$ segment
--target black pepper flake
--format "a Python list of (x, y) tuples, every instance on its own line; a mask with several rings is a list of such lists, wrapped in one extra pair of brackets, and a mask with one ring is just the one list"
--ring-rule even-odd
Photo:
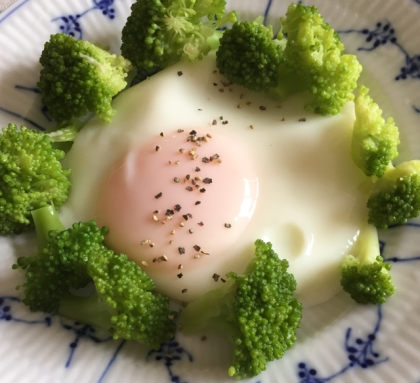
[(205, 157), (203, 157), (202, 160), (202, 162), (207, 163), (211, 162), (210, 161), (209, 158)]
[(206, 191), (206, 189), (205, 188), (201, 188), (200, 191), (201, 193), (205, 193)]
[(178, 76), (182, 76), (183, 74), (183, 72), (181, 71), (179, 71), (177, 72)]
[(203, 226), (205, 224), (203, 222), (199, 222), (198, 224), (199, 226)]
[(177, 132), (180, 133), (184, 132), (184, 130), (182, 129), (178, 129)]
[(155, 149), (157, 151), (161, 150), (160, 149), (160, 146), (156, 146)]
[(198, 133), (194, 130), (192, 130), (192, 132), (191, 130), (189, 134), (191, 135), (195, 135)]
[(174, 208), (175, 211), (179, 212), (181, 210), (181, 206), (178, 204), (176, 204)]
[(281, 121), (285, 121), (285, 120), (284, 116)]
[(267, 110), (266, 109), (266, 107), (264, 106), (260, 106), (259, 109), (263, 111)]
[(172, 216), (174, 214), (174, 210), (168, 209), (167, 208), (165, 215), (168, 216)]
[(164, 137), (164, 133), (162, 131), (160, 134), (161, 137)]
[(224, 283), (227, 281), (223, 278), (221, 278), (221, 281)]
[(215, 118), (212, 122), (212, 125), (217, 125), (217, 121)]
[(212, 183), (212, 179), (211, 178), (207, 178), (207, 177), (203, 179), (203, 182), (206, 184), (211, 184)]
[(201, 204), (201, 201), (197, 201), (196, 200), (195, 205), (197, 205)]
[(185, 248), (183, 247), (178, 247), (178, 250), (179, 254), (185, 254)]
[(223, 225), (227, 228), (231, 228), (232, 227), (230, 223), (226, 223)]
[(202, 111), (202, 109), (198, 109), (198, 111)]
[(193, 217), (191, 213), (186, 214), (188, 215), (188, 217), (192, 219)]
[(188, 186), (187, 185), (186, 190), (191, 191), (194, 189), (190, 186)]
[(215, 86), (219, 85), (217, 83), (213, 83), (214, 87)]
[(191, 184), (195, 186), (196, 185), (196, 181), (195, 180), (191, 180)]
[(184, 216), (183, 214), (183, 218), (187, 221), (189, 217), (188, 216), (186, 213)]
[(224, 121), (222, 121), (223, 126), (224, 125), (228, 124), (228, 121), (226, 120)]
[(217, 153), (215, 154), (214, 155), (210, 157), (210, 161), (216, 160), (220, 158), (220, 157)]
[(182, 278), (184, 276), (182, 275), (184, 274), (181, 273), (177, 274), (177, 276), (178, 278)]
[(197, 172), (199, 172), (201, 169), (198, 167), (196, 167), (195, 170)]
[(301, 122), (305, 122), (306, 120), (306, 118), (301, 118), (297, 121)]
[(204, 341), (208, 338), (206, 336), (202, 336), (201, 339), (203, 341)]
[(191, 177), (190, 174), (187, 174), (186, 176), (186, 180), (190, 180)]
[(219, 119), (222, 120), (223, 120), (223, 116), (220, 116)]
[(156, 195), (155, 196), (156, 199), (160, 199), (158, 198), (162, 197), (162, 192), (161, 192)]
[(196, 251), (200, 251), (201, 247), (197, 245), (194, 245), (193, 247)]
[(181, 182), (180, 181), (179, 177), (174, 177), (174, 181), (177, 183)]
[(185, 293), (189, 290), (185, 289), (184, 289), (180, 292)]
[(159, 213), (159, 212), (160, 211), (156, 210), (152, 213), (156, 214)]
[(214, 280), (215, 281), (217, 282), (219, 280), (220, 276), (221, 275), (219, 275), (215, 273), (214, 273), (212, 277)]

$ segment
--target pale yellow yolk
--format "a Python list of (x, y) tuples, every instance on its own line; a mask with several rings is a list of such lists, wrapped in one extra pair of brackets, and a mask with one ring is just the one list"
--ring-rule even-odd
[[(161, 292), (187, 300), (192, 300), (202, 294), (201, 289), (197, 287), (197, 280), (210, 278), (213, 264), (215, 273), (233, 251), (240, 236), (247, 226), (254, 212), (258, 193), (258, 181), (253, 164), (245, 148), (224, 132), (213, 129), (211, 134), (187, 129), (183, 131), (164, 132), (133, 149), (118, 163), (104, 182), (98, 197), (97, 220), (99, 225), (105, 225), (110, 229), (106, 242), (115, 251), (127, 254), (147, 271)], [(176, 280), (179, 292), (172, 291), (174, 284), (167, 281)], [(219, 279), (217, 272), (213, 279)]]

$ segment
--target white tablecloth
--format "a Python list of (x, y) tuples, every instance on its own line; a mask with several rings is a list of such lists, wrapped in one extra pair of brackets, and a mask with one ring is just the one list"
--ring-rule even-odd
[(18, 0), (0, 0), (0, 13), (2, 12), (11, 5), (17, 1)]

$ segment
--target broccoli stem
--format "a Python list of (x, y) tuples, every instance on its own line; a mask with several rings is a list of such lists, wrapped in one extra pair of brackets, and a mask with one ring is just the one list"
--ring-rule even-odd
[(281, 100), (293, 94), (301, 92), (307, 90), (307, 85), (300, 79), (296, 77), (292, 70), (283, 63), (278, 67), (278, 78), (279, 86), (268, 89), (265, 93), (271, 98), (275, 100)]
[(233, 317), (233, 302), (235, 298), (235, 283), (233, 279), (228, 281), (216, 289), (209, 292), (204, 296), (199, 298), (193, 302), (188, 304), (187, 308), (183, 310), (181, 325), (185, 334), (195, 334), (199, 333), (205, 329), (212, 329), (225, 335), (230, 339), (239, 332), (236, 326), (228, 320)]
[(65, 228), (60, 219), (53, 205), (48, 205), (41, 208), (32, 211), (31, 213), (34, 221), (37, 236), (38, 244), (38, 248), (40, 252), (46, 245), (48, 241), (49, 233), (51, 230), (55, 230), (60, 231), (64, 230)]
[(375, 226), (370, 224), (364, 223), (360, 229), (359, 235), (355, 244), (353, 252), (358, 255), (357, 257), (362, 264), (370, 263), (374, 262), (377, 256), (380, 255), (380, 251), (378, 235), (377, 230)]
[(108, 303), (106, 303), (96, 292), (89, 296), (82, 296), (68, 295), (60, 300), (59, 311), (59, 315), (69, 319), (108, 330), (112, 327), (111, 318), (116, 313)]

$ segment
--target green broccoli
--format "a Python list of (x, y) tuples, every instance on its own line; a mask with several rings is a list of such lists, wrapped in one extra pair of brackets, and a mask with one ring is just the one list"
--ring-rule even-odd
[[(26, 281), (23, 285), (25, 297), (22, 301), (34, 311), (54, 312), (58, 310), (60, 314), (66, 317), (109, 330), (114, 338), (132, 339), (156, 349), (165, 341), (173, 337), (175, 326), (173, 319), (176, 315), (169, 310), (169, 299), (154, 292), (154, 283), (138, 265), (122, 254), (117, 255), (104, 245), (104, 238), (108, 231), (105, 227), (99, 229), (94, 221), (75, 224), (65, 231), (53, 206), (46, 206), (33, 212), (39, 247), (38, 252), (32, 256), (19, 258), (13, 268), (25, 269)], [(73, 295), (71, 290), (82, 288), (91, 282), (94, 284), (96, 290), (91, 296), (85, 297)]]
[(53, 204), (58, 208), (66, 201), (71, 183), (68, 178), (70, 171), (62, 168), (60, 161), (64, 156), (64, 152), (53, 148), (50, 137), (41, 132), (30, 130), (23, 126), (19, 129), (12, 123), (7, 128), (3, 128), (0, 137), (0, 177), (2, 181), (0, 185), (0, 234), (17, 234), (29, 228), (32, 224), (31, 211), (42, 207), (48, 204)]
[(52, 35), (44, 47), (40, 60), (42, 67), (37, 85), (42, 95), (42, 101), (53, 118), (60, 124), (75, 118), (84, 116), (89, 112), (96, 114), (102, 121), (109, 122), (115, 113), (111, 105), (112, 98), (127, 86), (126, 78), (131, 66), (130, 61), (121, 56), (114, 55), (105, 50), (86, 41), (76, 40), (71, 36), (62, 33)]
[(228, 22), (236, 22), (236, 13), (232, 12), (225, 14), (226, 0), (138, 0), (131, 6), (131, 13), (122, 31), (122, 44), (121, 48), (122, 54), (130, 60), (140, 70), (152, 70), (158, 68), (162, 69), (181, 60), (192, 60), (200, 59), (208, 53), (214, 46), (213, 39), (218, 40), (220, 33), (216, 30)]
[(51, 139), (52, 143), (64, 143), (73, 142), (81, 129), (84, 125), (86, 123), (76, 118), (71, 118), (71, 119), (63, 123), (57, 125), (51, 129), (50, 129), (45, 132)]
[(270, 243), (265, 243), (261, 240), (256, 240), (255, 257), (248, 266), (244, 275), (238, 275), (232, 272), (227, 275), (228, 281), (190, 304), (181, 312), (180, 322), (182, 331), (187, 334), (201, 333), (207, 329), (219, 331), (228, 337), (234, 345), (234, 353), (233, 364), (229, 369), (228, 374), (239, 379), (255, 376), (266, 369), (266, 364), (270, 361), (281, 358), (288, 349), (292, 347), (296, 339), (295, 331), (300, 326), (302, 305), (293, 297), (296, 287), (295, 277), (287, 272), (288, 264), (287, 260), (280, 260), (277, 255), (272, 249)]
[(371, 176), (382, 177), (390, 162), (398, 156), (398, 152), (397, 147), (400, 142), (399, 137), (399, 131), (392, 118), (388, 118), (386, 122), (382, 117), (382, 111), (379, 107), (368, 94), (370, 90), (363, 86), (358, 87), (359, 94), (355, 99), (355, 113), (356, 117), (353, 129), (352, 144), (352, 154), (354, 162), (367, 176)]
[(216, 64), (221, 74), (223, 74), (232, 82), (243, 86), (254, 91), (262, 91), (279, 86), (278, 69), (280, 65), (284, 60), (282, 46), (273, 42), (273, 31), (271, 26), (266, 27), (258, 21), (250, 22), (235, 22), (231, 29), (225, 31), (220, 40), (220, 46), (216, 53)]
[(394, 294), (395, 290), (390, 273), (391, 265), (388, 263), (384, 263), (383, 259), (380, 255), (379, 242), (376, 227), (366, 224), (361, 228), (359, 236), (355, 245), (354, 253), (356, 256), (350, 255), (346, 255), (340, 265), (341, 283), (343, 290), (350, 294), (352, 299), (361, 304), (374, 304), (385, 303), (388, 297)]
[(217, 66), (221, 74), (225, 75), (229, 81), (238, 83), (251, 89), (265, 91), (270, 97), (280, 100), (291, 94), (302, 91), (309, 91), (313, 96), (311, 101), (304, 108), (323, 115), (330, 114), (337, 114), (345, 103), (354, 98), (352, 93), (355, 87), (362, 68), (355, 55), (343, 54), (344, 46), (338, 34), (324, 20), (315, 6), (306, 6), (302, 4), (291, 4), (288, 9), (286, 17), (281, 19), (283, 32), (287, 34), (287, 42), (283, 44), (281, 32), (274, 40), (271, 26), (264, 27), (260, 22), (236, 22), (231, 29), (226, 30), (220, 40), (220, 46), (216, 53), (217, 57)]
[(420, 160), (413, 160), (411, 161), (402, 163), (395, 168), (390, 164), (382, 177), (378, 181), (374, 183), (372, 191), (367, 203), (369, 211), (368, 222), (381, 229), (387, 229), (389, 225), (402, 225), (409, 219), (417, 217), (420, 213)]

